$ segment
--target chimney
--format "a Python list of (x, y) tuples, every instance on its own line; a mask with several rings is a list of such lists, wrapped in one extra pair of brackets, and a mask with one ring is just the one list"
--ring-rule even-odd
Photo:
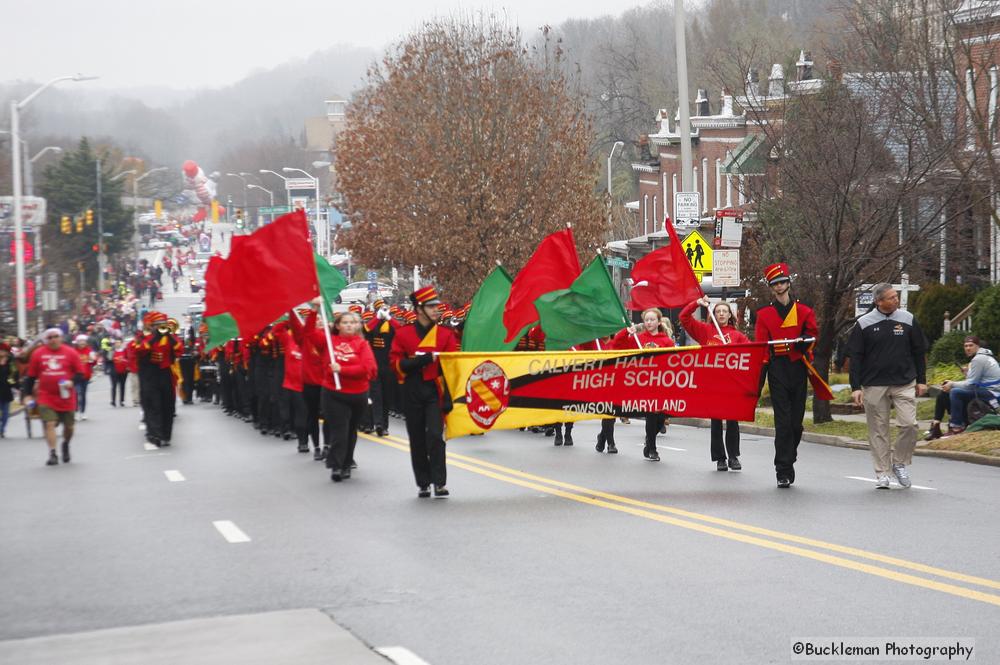
[(843, 71), (840, 61), (836, 59), (832, 59), (828, 61), (827, 69), (830, 77), (833, 81), (838, 82), (842, 81)]
[(733, 116), (733, 98), (729, 91), (723, 88), (722, 95), (721, 111), (719, 115), (726, 116)]
[(695, 116), (701, 117), (710, 116), (709, 102), (707, 96), (707, 89), (697, 89), (697, 97), (695, 101)]
[(669, 115), (667, 109), (660, 109), (657, 115), (657, 120), (660, 124), (660, 128), (658, 133), (662, 135), (670, 133), (669, 120)]
[(796, 63), (797, 75), (798, 80), (801, 81), (811, 80), (813, 77), (813, 66), (814, 64), (810, 53), (801, 50), (799, 58)]
[(746, 80), (747, 96), (752, 100), (759, 97), (759, 72), (755, 69), (749, 69)]
[(768, 97), (782, 97), (784, 94), (784, 74), (782, 65), (778, 64), (773, 64), (769, 78)]

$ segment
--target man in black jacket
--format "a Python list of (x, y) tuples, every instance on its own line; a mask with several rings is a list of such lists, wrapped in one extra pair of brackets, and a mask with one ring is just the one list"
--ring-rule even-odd
[[(909, 487), (911, 483), (908, 471), (917, 437), (916, 397), (926, 393), (926, 338), (911, 313), (899, 309), (899, 296), (891, 284), (883, 283), (875, 286), (874, 293), (875, 308), (858, 319), (848, 341), (848, 353), (850, 357), (850, 379), (854, 404), (865, 407), (869, 436), (869, 442), (877, 479), (876, 489), (889, 489), (889, 473), (893, 473), (902, 487)], [(899, 432), (894, 451), (889, 438), (890, 414), (892, 408), (896, 409)]]

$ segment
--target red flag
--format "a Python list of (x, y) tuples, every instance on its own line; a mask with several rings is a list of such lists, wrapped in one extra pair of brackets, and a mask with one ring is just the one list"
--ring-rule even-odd
[(634, 310), (643, 310), (649, 308), (674, 308), (681, 307), (702, 297), (703, 293), (684, 252), (674, 229), (668, 218), (665, 222), (665, 227), (670, 236), (670, 244), (648, 254), (637, 262), (632, 271), (631, 276), (636, 285), (632, 289), (628, 308)]
[(250, 336), (272, 322), (293, 307), (318, 296), (319, 290), (312, 248), (308, 239), (308, 226), (304, 212), (300, 210), (283, 216), (244, 239), (222, 265), (218, 281), (225, 304), (225, 310), (236, 320), (242, 336)]
[(503, 322), (507, 332), (505, 343), (512, 341), (522, 334), (524, 328), (537, 322), (540, 318), (533, 302), (540, 296), (554, 290), (568, 288), (579, 275), (581, 271), (571, 228), (567, 228), (547, 236), (540, 244), (526, 264), (513, 281), (503, 315)]
[(211, 317), (226, 311), (226, 305), (224, 297), (218, 281), (225, 262), (221, 256), (212, 256), (209, 261), (204, 274), (205, 288), (205, 309), (203, 315), (206, 317)]

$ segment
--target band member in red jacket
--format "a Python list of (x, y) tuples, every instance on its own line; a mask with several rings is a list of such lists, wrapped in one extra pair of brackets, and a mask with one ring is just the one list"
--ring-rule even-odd
[[(728, 302), (720, 302), (715, 304), (712, 311), (722, 333), (721, 337), (714, 324), (703, 322), (694, 318), (694, 312), (699, 307), (712, 307), (708, 297), (704, 297), (687, 305), (680, 313), (680, 322), (689, 335), (696, 340), (699, 345), (707, 346), (746, 343), (750, 340), (734, 326), (735, 318)], [(730, 469), (737, 471), (743, 469), (739, 460), (740, 452), (740, 442), (739, 421), (729, 420), (725, 422), (725, 439), (723, 443), (723, 422), (718, 419), (711, 419), (711, 457), (717, 464), (717, 471), (726, 471)]]
[(108, 376), (109, 374), (111, 385), (111, 406), (125, 406), (125, 388), (127, 377), (129, 373), (129, 362), (126, 351), (121, 339), (116, 339), (113, 344), (113, 350), (111, 356), (108, 361), (109, 366)]
[[(371, 350), (361, 331), (361, 319), (358, 313), (350, 311), (338, 315), (334, 325), (337, 334), (327, 341), (325, 330), (317, 329), (311, 331), (310, 336), (313, 346), (322, 350), (324, 366), (321, 405), (324, 420), (330, 424), (329, 431), (331, 439), (326, 464), (331, 471), (331, 479), (335, 482), (350, 478), (358, 430), (368, 403), (368, 387), (378, 370)], [(332, 346), (332, 360), (329, 354)]]
[(141, 390), (147, 441), (159, 447), (171, 445), (175, 397), (175, 381), (173, 366), (183, 352), (183, 345), (171, 331), (172, 326), (168, 322), (168, 317), (160, 312), (151, 312), (147, 317), (148, 324), (153, 333), (145, 336), (138, 348), (139, 378), (142, 383)]
[[(648, 348), (664, 348), (676, 346), (670, 335), (670, 325), (668, 320), (664, 318), (659, 309), (651, 308), (642, 312), (642, 323), (631, 326), (617, 333), (612, 342), (613, 347), (619, 349)], [(660, 461), (656, 445), (656, 436), (664, 425), (666, 420), (666, 414), (660, 413), (647, 413), (645, 417), (645, 444), (643, 452), (645, 459), (656, 462)]]
[(426, 286), (409, 295), (417, 318), (415, 322), (399, 329), (394, 337), (390, 353), (390, 361), (403, 387), (403, 408), (410, 445), (411, 461), (418, 490), (418, 498), (430, 497), (430, 486), (434, 484), (434, 496), (441, 499), (450, 495), (446, 485), (446, 459), (444, 435), (444, 416), (451, 408), (451, 401), (446, 391), (437, 354), (459, 350), (453, 330), (438, 325), (441, 313), (438, 307), (440, 300), (434, 286)]
[[(771, 355), (766, 370), (775, 421), (775, 456), (774, 461), (778, 488), (789, 488), (795, 481), (794, 463), (797, 458), (797, 448), (801, 439), (807, 392), (808, 371), (803, 360), (811, 357), (812, 342), (771, 344)], [(814, 338), (819, 331), (812, 308), (790, 298), (791, 276), (787, 264), (779, 263), (768, 267), (764, 272), (773, 296), (772, 303), (756, 311), (755, 341), (762, 342), (785, 339)]]

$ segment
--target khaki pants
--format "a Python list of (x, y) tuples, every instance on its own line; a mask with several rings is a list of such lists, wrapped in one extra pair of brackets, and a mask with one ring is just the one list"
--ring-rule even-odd
[[(876, 475), (887, 475), (891, 473), (891, 463), (910, 465), (917, 438), (915, 382), (900, 386), (863, 386), (863, 400), (869, 433), (870, 450), (872, 454)], [(895, 407), (899, 431), (894, 450), (890, 442), (889, 434), (890, 424), (890, 410)]]
[(130, 393), (133, 405), (138, 405), (140, 402), (140, 391), (139, 378), (137, 373), (129, 373), (128, 377), (128, 381), (130, 385)]

